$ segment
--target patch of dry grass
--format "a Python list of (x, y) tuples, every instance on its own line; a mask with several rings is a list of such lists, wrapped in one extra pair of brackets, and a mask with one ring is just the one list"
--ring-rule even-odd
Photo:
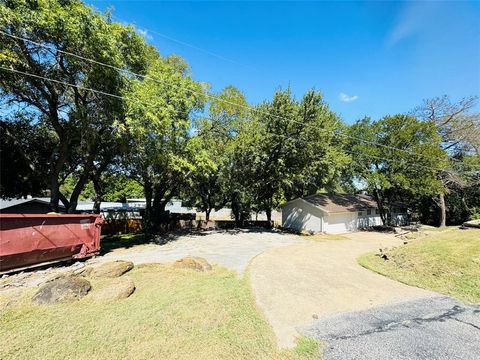
[(416, 240), (404, 246), (393, 249), (387, 253), (388, 260), (381, 259), (377, 254), (371, 253), (363, 255), (359, 258), (359, 263), (363, 266), (374, 271), (404, 283), (432, 290), (453, 296), (467, 302), (480, 303), (480, 230), (451, 230), (433, 233), (422, 239)]
[(422, 225), (419, 230), (420, 231), (414, 232), (412, 232), (405, 236), (406, 239), (411, 240), (423, 238), (433, 234), (437, 234), (439, 233), (446, 232), (459, 229), (458, 228), (458, 226), (453, 226), (437, 227), (426, 225)]
[[(24, 301), (0, 311), (0, 359), (195, 359), (309, 359), (318, 357), (318, 343), (309, 339), (299, 339), (297, 348), (286, 351), (278, 351), (272, 330), (256, 307), (250, 290), (245, 279), (239, 279), (234, 272), (219, 268), (204, 273), (181, 269), (159, 264), (139, 265), (127, 274), (135, 281), (137, 289), (129, 298), (111, 303), (94, 303), (89, 295), (76, 303), (45, 306), (34, 306), (27, 300), (33, 291), (24, 294)], [(94, 291), (106, 285), (107, 280), (91, 280)]]

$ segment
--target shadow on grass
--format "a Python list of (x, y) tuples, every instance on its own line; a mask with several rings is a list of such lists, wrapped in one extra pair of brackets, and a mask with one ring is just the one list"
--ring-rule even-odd
[(146, 244), (151, 243), (151, 240), (147, 239), (143, 233), (138, 234), (113, 235), (104, 236), (101, 240), (101, 250), (100, 255), (103, 255), (112, 251), (119, 248), (129, 248), (138, 245)]

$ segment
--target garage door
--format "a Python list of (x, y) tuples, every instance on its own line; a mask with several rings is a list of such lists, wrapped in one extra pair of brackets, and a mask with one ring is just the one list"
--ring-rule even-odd
[(352, 231), (356, 230), (355, 223), (355, 213), (344, 213), (340, 214), (332, 214), (328, 216), (328, 224), (326, 227), (326, 233), (343, 233)]

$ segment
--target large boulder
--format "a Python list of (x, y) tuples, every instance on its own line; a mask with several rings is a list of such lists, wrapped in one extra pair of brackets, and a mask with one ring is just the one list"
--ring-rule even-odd
[(115, 261), (104, 263), (99, 266), (92, 269), (89, 275), (93, 278), (113, 278), (118, 277), (131, 270), (134, 266), (133, 262), (127, 261), (117, 260), (119, 261)]
[(196, 271), (208, 271), (212, 270), (212, 266), (203, 258), (199, 257), (189, 257), (191, 256), (180, 259), (173, 263), (173, 267), (178, 268), (192, 269)]
[(91, 287), (90, 282), (82, 278), (74, 276), (65, 277), (56, 279), (42, 286), (33, 297), (32, 300), (35, 304), (49, 304), (61, 302), (71, 302), (79, 299), (85, 296), (90, 291)]
[(116, 279), (112, 280), (107, 286), (99, 290), (92, 291), (92, 300), (99, 302), (106, 302), (113, 301), (126, 298), (130, 296), (135, 290), (135, 285), (132, 279), (128, 277), (123, 277)]

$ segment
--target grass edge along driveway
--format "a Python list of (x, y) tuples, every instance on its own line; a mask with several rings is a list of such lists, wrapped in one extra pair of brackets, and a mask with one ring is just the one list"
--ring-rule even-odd
[(480, 230), (462, 230), (458, 229), (439, 233), (434, 233), (422, 239), (415, 240), (404, 246), (401, 246), (387, 252), (388, 260), (384, 260), (375, 253), (367, 253), (358, 258), (359, 264), (366, 268), (393, 279), (407, 284), (431, 290), (454, 297), (460, 300), (471, 303), (480, 303)]
[[(272, 330), (255, 304), (252, 293), (245, 278), (241, 279), (232, 271), (219, 267), (210, 272), (200, 273), (192, 270), (174, 269), (170, 265), (154, 264), (144, 264), (136, 267), (126, 275), (134, 279), (137, 289), (129, 298), (111, 303), (94, 303), (88, 296), (75, 303), (44, 306), (32, 305), (28, 300), (34, 291), (27, 292), (19, 304), (0, 311), (0, 359), (116, 359), (120, 358), (141, 359), (296, 359), (300, 360), (318, 358), (319, 350), (318, 341), (306, 338), (300, 338), (295, 349), (278, 351)], [(90, 279), (94, 290), (105, 286), (105, 281)]]

